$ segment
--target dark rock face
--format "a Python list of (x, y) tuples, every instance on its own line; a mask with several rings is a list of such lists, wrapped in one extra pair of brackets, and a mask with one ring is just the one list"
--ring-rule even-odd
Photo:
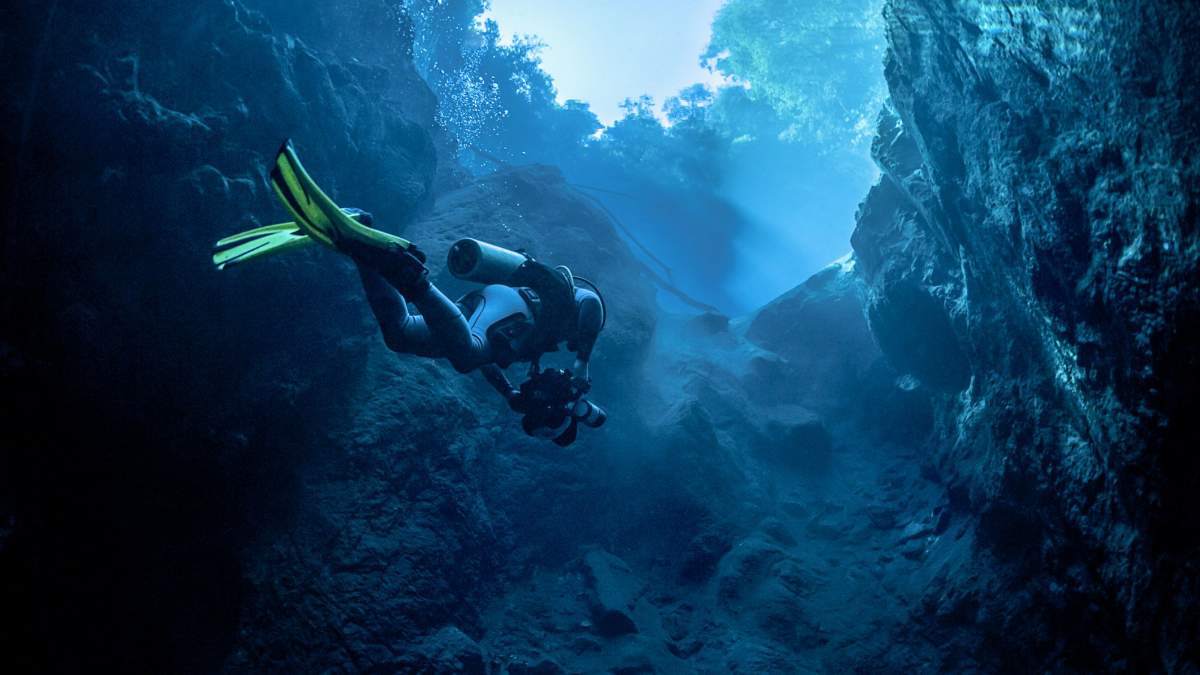
[(639, 631), (631, 615), (643, 586), (629, 567), (622, 560), (603, 551), (593, 550), (584, 555), (583, 560), (589, 591), (589, 603), (597, 633), (610, 638)]
[(1196, 401), (1197, 320), (1200, 298), (1196, 220), (1198, 173), (1190, 158), (1200, 147), (1196, 48), (1200, 15), (1192, 4), (1152, 3), (1117, 8), (1101, 3), (941, 3), (895, 0), (886, 9), (891, 45), (885, 66), (894, 109), (884, 114), (874, 150), (885, 177), (863, 204), (853, 242), (867, 291), (871, 327), (892, 364), (938, 392), (933, 464), (956, 509), (976, 514), (979, 542), (973, 561), (949, 577), (921, 614), (928, 631), (954, 625), (963, 631), (943, 652), (943, 667), (988, 645), (1024, 644), (994, 661), (997, 668), (1185, 670), (1197, 664), (1196, 556), (1200, 533), (1183, 514), (1195, 512), (1198, 432), (1188, 407)]
[[(0, 105), (1, 188), (7, 204), (0, 249), (0, 422), (4, 427), (0, 509), (13, 530), (0, 554), (5, 580), (3, 624), (27, 627), (0, 639), (16, 670), (75, 672), (103, 667), (131, 672), (213, 672), (233, 649), (245, 586), (242, 544), (296, 515), (296, 466), (314, 450), (307, 434), (325, 423), (310, 412), (338, 405), (341, 390), (361, 373), (368, 326), (361, 304), (345, 302), (353, 290), (350, 271), (305, 254), (235, 275), (213, 273), (206, 258), (213, 239), (254, 224), (284, 220), (264, 179), (275, 145), (286, 136), (294, 136), (312, 169), (343, 203), (370, 203), (383, 223), (403, 224), (431, 195), (436, 160), (430, 134), (435, 100), (402, 51), (369, 64), (337, 58), (279, 31), (247, 4), (219, 0), (164, 4), (59, 2), (6, 5), (0, 42), (6, 72)], [(295, 580), (278, 579), (281, 594)]]
[[(753, 343), (786, 359), (789, 365), (788, 372), (780, 378), (780, 389), (796, 393), (797, 386), (809, 388), (816, 398), (827, 397), (832, 392), (839, 392), (843, 403), (858, 399), (862, 393), (853, 389), (880, 358), (880, 352), (863, 320), (863, 307), (854, 273), (854, 262), (848, 257), (833, 264), (755, 313), (745, 334)], [(814, 401), (812, 395), (806, 397), (810, 403), (831, 403)], [(846, 327), (836, 331), (829, 330), (830, 326)]]

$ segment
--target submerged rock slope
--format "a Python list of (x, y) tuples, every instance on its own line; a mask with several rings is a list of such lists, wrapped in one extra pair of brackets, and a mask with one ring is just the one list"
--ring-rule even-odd
[[(346, 413), (327, 421), (313, 442), (319, 447), (302, 470), (298, 519), (259, 537), (249, 552), (248, 580), (253, 590), (243, 615), (240, 642), (227, 667), (235, 671), (319, 672), (331, 668), (391, 672), (417, 669), (438, 672), (483, 669), (483, 653), (477, 641), (489, 631), (479, 609), (484, 599), (503, 592), (514, 548), (537, 551), (543, 547), (572, 550), (603, 522), (571, 527), (536, 516), (547, 531), (524, 531), (520, 518), (544, 510), (583, 512), (583, 504), (565, 504), (584, 473), (586, 453), (598, 449), (587, 433), (576, 449), (546, 448), (523, 435), (517, 418), (477, 374), (465, 377), (443, 362), (393, 354), (373, 335), (362, 378), (340, 391)], [(626, 416), (634, 413), (617, 395), (619, 380), (632, 377), (655, 323), (649, 286), (606, 217), (573, 192), (554, 169), (531, 167), (489, 176), (441, 196), (429, 214), (406, 231), (429, 255), (435, 281), (453, 294), (454, 287), (442, 264), (452, 242), (466, 233), (536, 252), (588, 275), (628, 299), (608, 317), (616, 341), (603, 345), (614, 357), (596, 354), (604, 373), (594, 395)], [(531, 483), (528, 472), (536, 472), (543, 484)], [(328, 265), (347, 265), (330, 254)]]
[[(862, 206), (853, 244), (867, 285), (871, 327), (892, 363), (938, 392), (933, 463), (955, 509), (977, 518), (975, 552), (928, 594), (920, 619), (925, 633), (947, 638), (946, 659), (986, 653), (1000, 661), (975, 665), (995, 669), (1184, 670), (1198, 665), (1197, 560), (1200, 531), (1195, 525), (1198, 428), (1190, 409), (1197, 400), (1199, 286), (1196, 211), (1200, 175), (1192, 158), (1200, 147), (1197, 48), (1200, 10), (1188, 3), (952, 3), (894, 0), (886, 6), (890, 46), (885, 67), (893, 106), (883, 115), (874, 151), (885, 176)], [(1022, 650), (989, 651), (1018, 641)]]

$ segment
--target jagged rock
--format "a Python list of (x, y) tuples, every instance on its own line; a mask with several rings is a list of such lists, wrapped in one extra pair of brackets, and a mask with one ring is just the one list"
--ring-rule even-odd
[(824, 423), (818, 415), (800, 406), (776, 406), (763, 411), (763, 436), (758, 445), (761, 455), (785, 468), (807, 471), (820, 471), (827, 468), (832, 450), (832, 438)]
[(722, 602), (731, 607), (739, 607), (746, 606), (755, 587), (768, 575), (773, 564), (785, 557), (783, 551), (777, 546), (759, 538), (750, 538), (740, 542), (727, 554), (722, 558), (715, 581), (718, 597)]
[(866, 510), (866, 514), (872, 526), (878, 529), (887, 530), (894, 528), (897, 524), (898, 509), (890, 506), (882, 505), (874, 505)]
[(588, 600), (597, 633), (605, 637), (610, 637), (639, 632), (632, 616), (638, 598), (642, 589), (642, 583), (622, 560), (601, 550), (591, 550), (583, 556), (583, 565), (588, 581), (589, 594)]
[(933, 532), (933, 524), (928, 522), (919, 521), (910, 523), (901, 531), (900, 540), (903, 542), (908, 540), (925, 536)]
[[(1097, 670), (1124, 668), (1168, 671), (1195, 667), (1196, 611), (1193, 562), (1200, 528), (1180, 524), (1177, 514), (1196, 510), (1196, 493), (1187, 480), (1198, 468), (1196, 417), (1178, 403), (1197, 399), (1197, 320), (1200, 309), (1194, 205), (1199, 196), (1196, 165), (1183, 159), (1200, 149), (1194, 116), (1198, 67), (1195, 53), (1200, 7), (1165, 2), (1114, 13), (1099, 1), (1072, 5), (969, 2), (946, 5), (894, 0), (885, 9), (890, 41), (885, 70), (891, 96), (873, 151), (885, 176), (863, 203), (853, 239), (872, 329), (892, 365), (937, 391), (931, 440), (937, 477), (946, 483), (950, 502), (975, 514), (984, 551), (1007, 562), (997, 567), (982, 564), (961, 584), (978, 589), (979, 637), (948, 644), (943, 658), (963, 658), (991, 635), (1029, 646), (1004, 657), (1008, 670)], [(1085, 624), (1057, 606), (1064, 587), (1084, 605), (1098, 608)], [(1038, 568), (1033, 584), (1023, 573)]]
[(775, 518), (769, 518), (761, 523), (759, 529), (777, 543), (783, 546), (788, 547), (794, 546), (798, 543), (789, 528), (781, 521)]
[(578, 636), (570, 643), (569, 648), (574, 654), (579, 655), (598, 652), (602, 651), (602, 645), (595, 640), (585, 636)]
[(751, 397), (767, 404), (802, 405), (823, 414), (856, 417), (880, 439), (909, 444), (927, 435), (932, 418), (927, 391), (918, 384), (899, 381), (891, 365), (904, 366), (903, 360), (889, 365), (870, 330), (855, 258), (849, 255), (818, 272), (801, 285), (772, 302), (753, 315), (745, 331), (746, 339), (768, 351), (753, 356), (745, 380)]
[(547, 659), (541, 659), (531, 666), (521, 662), (509, 663), (507, 666), (507, 672), (511, 675), (562, 675), (567, 672), (563, 667), (553, 660)]
[(628, 655), (621, 663), (611, 668), (609, 671), (613, 675), (644, 675), (659, 672), (653, 661), (644, 655)]
[(880, 355), (865, 321), (852, 259), (849, 255), (814, 275), (804, 283), (768, 304), (754, 315), (746, 330), (746, 339), (785, 359), (790, 387), (805, 386), (803, 390), (791, 392), (790, 402), (829, 405), (830, 393), (841, 399), (854, 395), (861, 385), (860, 381)]
[(683, 558), (680, 568), (680, 577), (684, 582), (695, 583), (705, 581), (712, 575), (721, 559), (732, 547), (732, 542), (727, 531), (717, 528), (697, 534), (689, 544)]
[(919, 560), (925, 556), (927, 548), (924, 538), (919, 537), (908, 539), (903, 541), (900, 548), (900, 552), (903, 557), (912, 560)]
[(423, 656), (422, 669), (428, 672), (450, 672), (480, 674), (485, 672), (485, 658), (478, 644), (455, 626), (447, 626), (423, 641), (416, 651)]

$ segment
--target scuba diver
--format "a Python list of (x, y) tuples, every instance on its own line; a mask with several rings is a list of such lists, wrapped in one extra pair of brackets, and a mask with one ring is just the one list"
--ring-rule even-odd
[[(461, 239), (451, 247), (447, 262), (452, 276), (484, 285), (453, 302), (429, 281), (425, 253), (408, 240), (372, 228), (373, 218), (364, 210), (339, 208), (321, 191), (303, 169), (290, 142), (283, 143), (270, 176), (274, 191), (296, 221), (258, 228), (220, 240), (214, 248), (213, 263), (220, 269), (262, 256), (317, 242), (349, 256), (357, 267), (366, 296), (388, 348), (395, 352), (448, 360), (460, 374), (477, 369), (522, 417), (522, 427), (529, 435), (550, 440), (564, 447), (575, 441), (579, 424), (597, 428), (607, 420), (606, 412), (585, 397), (590, 389), (589, 362), (594, 345), (606, 321), (606, 309), (598, 287), (563, 266), (552, 268), (527, 255), (473, 239)], [(572, 370), (540, 367), (540, 358), (546, 353), (556, 351), (563, 342), (576, 355)], [(528, 378), (519, 388), (513, 386), (503, 371), (517, 361), (530, 363)], [(409, 312), (408, 302), (420, 313)]]

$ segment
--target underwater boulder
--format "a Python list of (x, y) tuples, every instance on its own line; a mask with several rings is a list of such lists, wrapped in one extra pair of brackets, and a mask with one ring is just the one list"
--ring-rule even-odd
[(687, 583), (701, 583), (711, 577), (723, 557), (733, 546), (732, 535), (728, 528), (714, 526), (696, 535), (688, 545), (681, 562), (679, 575), (681, 580)]
[(639, 632), (632, 616), (643, 585), (624, 561), (600, 549), (595, 549), (586, 553), (582, 561), (587, 580), (588, 600), (596, 632), (605, 637), (610, 637)]
[(814, 274), (802, 284), (769, 303), (752, 316), (745, 331), (746, 340), (782, 358), (786, 381), (792, 390), (782, 402), (799, 402), (824, 408), (845, 402), (859, 393), (862, 381), (871, 367), (881, 356), (866, 322), (853, 257), (846, 256)]
[(776, 465), (790, 470), (815, 472), (827, 469), (833, 448), (831, 435), (821, 417), (811, 411), (799, 406), (775, 406), (761, 411), (761, 435), (754, 445), (760, 456)]
[(743, 608), (748, 606), (754, 591), (769, 575), (772, 566), (778, 561), (784, 558), (785, 554), (779, 546), (762, 537), (752, 536), (739, 542), (722, 558), (714, 581), (718, 600), (725, 606), (731, 609)]
[(421, 642), (416, 651), (421, 656), (420, 669), (429, 672), (441, 673), (446, 672), (465, 673), (474, 675), (485, 673), (485, 659), (479, 644), (454, 626), (446, 626)]

